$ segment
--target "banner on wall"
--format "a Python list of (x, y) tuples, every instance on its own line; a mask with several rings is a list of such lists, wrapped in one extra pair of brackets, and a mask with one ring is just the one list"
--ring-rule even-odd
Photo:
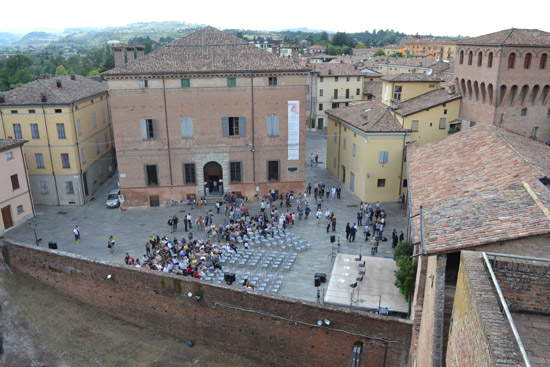
[(288, 101), (288, 160), (299, 160), (299, 137), (300, 133), (299, 118), (299, 112), (300, 107), (299, 105), (299, 101)]

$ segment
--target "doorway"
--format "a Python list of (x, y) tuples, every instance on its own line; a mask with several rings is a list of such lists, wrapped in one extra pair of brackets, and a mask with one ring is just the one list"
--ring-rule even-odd
[(87, 176), (87, 172), (84, 172), (83, 174), (83, 178), (84, 192), (86, 198), (89, 194), (88, 183)]
[(1, 210), (2, 217), (4, 228), (5, 229), (11, 228), (13, 225), (13, 221), (11, 213), (11, 209), (10, 205), (3, 207)]
[(204, 177), (205, 188), (208, 188), (208, 192), (214, 194), (223, 194), (223, 171), (221, 165), (214, 161), (212, 161), (205, 164), (203, 169)]

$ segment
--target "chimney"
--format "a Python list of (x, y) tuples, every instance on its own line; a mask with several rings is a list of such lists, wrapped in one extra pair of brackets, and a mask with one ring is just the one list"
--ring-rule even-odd
[(135, 60), (139, 59), (144, 56), (144, 52), (145, 48), (143, 45), (132, 46), (124, 45), (115, 45), (117, 46), (112, 46), (113, 54), (114, 55), (115, 67), (123, 66), (134, 61)]
[(62, 88), (62, 83), (60, 79), (58, 79), (57, 78), (56, 83), (57, 88)]
[(47, 101), (47, 96), (45, 94), (41, 94), (41, 101), (42, 103), (46, 103)]
[(76, 80), (76, 78), (75, 74), (70, 74), (70, 79), (72, 80)]

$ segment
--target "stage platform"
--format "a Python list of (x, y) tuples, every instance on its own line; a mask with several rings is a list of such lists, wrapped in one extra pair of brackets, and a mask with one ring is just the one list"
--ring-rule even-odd
[[(406, 300), (394, 284), (396, 265), (394, 259), (366, 256), (362, 256), (361, 261), (355, 261), (358, 255), (338, 254), (335, 259), (324, 298), (324, 303), (377, 312), (381, 308), (386, 308), (390, 314), (397, 314), (406, 315), (408, 311), (408, 304)], [(362, 281), (357, 281), (360, 270), (364, 270), (365, 274)], [(365, 267), (359, 268), (361, 262), (365, 262)], [(357, 282), (357, 288), (349, 286)]]

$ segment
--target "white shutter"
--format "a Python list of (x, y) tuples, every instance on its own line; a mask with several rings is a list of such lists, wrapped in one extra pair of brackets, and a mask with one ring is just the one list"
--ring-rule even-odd
[(240, 117), (239, 118), (239, 135), (242, 136), (246, 136), (246, 118), (242, 116)]
[(141, 120), (140, 122), (141, 130), (141, 134), (143, 139), (148, 139), (147, 132), (147, 125), (146, 120)]
[(192, 138), (194, 133), (193, 128), (193, 123), (192, 118), (187, 117), (181, 119), (181, 134), (183, 138)]
[(274, 128), (273, 126), (274, 136), (278, 136), (280, 134), (279, 129), (280, 124), (279, 123), (279, 117), (277, 115), (273, 115), (273, 122)]

